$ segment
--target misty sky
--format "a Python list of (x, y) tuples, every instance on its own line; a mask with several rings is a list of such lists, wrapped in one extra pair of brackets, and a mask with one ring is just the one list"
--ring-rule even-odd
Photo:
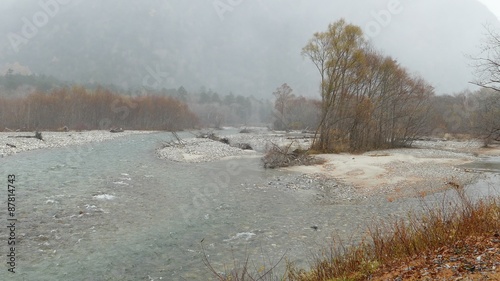
[[(85, 83), (116, 84), (123, 88), (148, 86), (162, 88), (176, 88), (183, 86), (190, 91), (197, 91), (201, 86), (224, 94), (230, 93), (268, 97), (281, 84), (288, 83), (298, 95), (318, 96), (319, 78), (314, 66), (299, 54), (314, 32), (326, 30), (328, 24), (342, 18), (362, 27), (375, 48), (394, 58), (411, 73), (421, 76), (434, 86), (437, 94), (458, 92), (468, 88), (474, 89), (469, 82), (475, 78), (466, 56), (478, 54), (485, 32), (484, 23), (498, 27), (499, 3), (495, 0), (377, 0), (367, 1), (335, 0), (294, 0), (293, 5), (287, 0), (198, 0), (186, 1), (176, 0), (162, 1), (158, 0), (130, 1), (108, 0), (57, 0), (69, 3), (64, 5), (31, 38), (14, 50), (9, 35), (21, 33), (25, 19), (32, 21), (33, 15), (43, 11), (38, 1), (3, 0), (0, 5), (0, 36), (0, 71), (8, 64), (18, 63), (35, 73), (52, 75), (60, 79)], [(490, 12), (481, 2), (485, 3), (496, 15)]]
[(494, 13), (497, 18), (500, 19), (500, 1), (496, 0), (477, 0), (487, 6), (488, 9), (493, 13)]

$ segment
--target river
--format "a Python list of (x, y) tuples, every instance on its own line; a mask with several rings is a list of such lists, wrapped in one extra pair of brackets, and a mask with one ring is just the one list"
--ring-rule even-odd
[[(389, 202), (384, 198), (374, 198), (343, 204), (320, 205), (315, 202), (312, 190), (282, 190), (266, 187), (266, 182), (286, 172), (262, 169), (259, 158), (252, 157), (207, 163), (180, 163), (157, 159), (154, 149), (171, 136), (167, 132), (142, 135), (133, 135), (100, 143), (26, 152), (0, 159), (0, 174), (4, 179), (4, 187), (0, 192), (3, 203), (2, 220), (7, 226), (7, 174), (16, 175), (16, 274), (7, 272), (7, 232), (2, 230), (0, 238), (2, 258), (1, 280), (210, 280), (211, 275), (202, 260), (205, 253), (215, 270), (222, 271), (233, 266), (235, 260), (243, 262), (247, 255), (257, 269), (262, 264), (274, 264), (284, 255), (299, 265), (306, 266), (320, 249), (327, 246), (332, 236), (338, 236), (348, 243), (358, 241), (366, 232), (366, 224), (405, 215), (409, 209), (421, 205), (420, 199), (406, 199)], [(478, 185), (486, 190), (488, 181), (499, 182), (498, 175), (493, 174)], [(181, 133), (180, 137), (191, 137), (189, 133)]]

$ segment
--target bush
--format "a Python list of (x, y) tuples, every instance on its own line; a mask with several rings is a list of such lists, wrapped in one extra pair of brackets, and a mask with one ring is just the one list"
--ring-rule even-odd
[(311, 156), (307, 150), (303, 150), (299, 148), (292, 151), (291, 149), (293, 142), (287, 146), (281, 147), (271, 142), (271, 146), (263, 157), (262, 160), (265, 168), (273, 168), (294, 166), (301, 165), (314, 165), (323, 163), (324, 161), (315, 157)]

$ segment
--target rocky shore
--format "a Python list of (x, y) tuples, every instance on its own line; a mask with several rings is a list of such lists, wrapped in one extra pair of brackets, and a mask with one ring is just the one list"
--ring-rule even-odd
[(190, 162), (194, 163), (199, 162), (209, 162), (223, 159), (223, 158), (240, 156), (251, 155), (256, 155), (256, 152), (252, 150), (246, 150), (231, 146), (222, 142), (205, 138), (192, 138), (176, 143), (165, 144), (162, 148), (157, 150), (157, 155), (162, 159), (179, 162)]
[[(270, 132), (262, 130), (252, 130), (252, 133), (241, 133), (223, 136), (229, 143), (226, 143), (208, 138), (198, 137), (194, 137), (180, 141), (174, 141), (167, 143), (161, 148), (157, 150), (157, 155), (163, 159), (180, 162), (208, 162), (215, 161), (230, 157), (258, 156), (262, 156), (269, 146), (276, 145), (282, 146), (292, 144), (291, 149), (300, 148), (306, 149), (310, 147), (310, 139), (306, 136), (296, 133), (274, 132)], [(247, 145), (252, 149), (241, 149), (241, 144)]]
[[(478, 177), (477, 173), (461, 167), (462, 164), (475, 161), (485, 155), (500, 155), (500, 148), (487, 149), (481, 148), (481, 142), (473, 140), (461, 141), (425, 140), (427, 141), (416, 141), (413, 148), (383, 150), (354, 155), (350, 154), (323, 154), (314, 156), (324, 159), (325, 163), (319, 165), (282, 168), (286, 173), (257, 188), (280, 188), (288, 190), (314, 191), (319, 202), (324, 204), (355, 201), (374, 194), (381, 194), (387, 197), (389, 201), (402, 197), (428, 194), (448, 188), (450, 183), (465, 185), (472, 182)], [(208, 162), (237, 157), (262, 157), (269, 147), (275, 145), (289, 145), (292, 150), (296, 148), (307, 149), (312, 141), (311, 135), (295, 132), (275, 132), (264, 129), (252, 129), (245, 132), (222, 136), (229, 142), (225, 143), (207, 138), (190, 138), (167, 143), (156, 151), (158, 157), (169, 161), (186, 162)], [(103, 141), (132, 134), (150, 133), (145, 131), (127, 131), (116, 133), (105, 131), (86, 131), (82, 132), (42, 132), (43, 140), (32, 138), (16, 138), (16, 136), (35, 135), (29, 132), (0, 132), (0, 158), (24, 151), (38, 149), (59, 147)], [(248, 145), (252, 149), (240, 149), (242, 143)]]
[(3, 157), (26, 151), (38, 149), (49, 148), (62, 147), (70, 145), (79, 145), (94, 142), (99, 142), (125, 136), (133, 134), (139, 134), (150, 133), (150, 131), (125, 131), (116, 133), (112, 133), (108, 131), (100, 130), (95, 130), (93, 131), (88, 131), (76, 132), (72, 131), (68, 132), (41, 132), (43, 140), (35, 138), (25, 138), (19, 136), (34, 136), (34, 132), (0, 132), (0, 157)]
[[(322, 154), (314, 156), (324, 159), (326, 163), (310, 166), (298, 166), (279, 169), (289, 172), (279, 176), (263, 185), (253, 185), (257, 188), (274, 188), (299, 191), (314, 192), (319, 203), (330, 204), (352, 202), (374, 195), (381, 195), (391, 201), (410, 196), (424, 196), (447, 189), (453, 184), (466, 185), (475, 181), (480, 174), (460, 166), (478, 160), (483, 154), (491, 154), (491, 150), (487, 153), (481, 148), (481, 142), (473, 140), (465, 141), (444, 141), (430, 140), (414, 142), (414, 148), (405, 148), (366, 152), (362, 154)], [(310, 146), (311, 137), (300, 133), (271, 132), (263, 130), (255, 130), (248, 133), (242, 133), (225, 136), (229, 144), (202, 138), (187, 139), (181, 144), (167, 146), (156, 151), (160, 158), (184, 162), (204, 162), (215, 161), (229, 157), (262, 156), (270, 145), (291, 145), (291, 149), (299, 148), (306, 149)], [(254, 150), (243, 150), (236, 147), (241, 143), (248, 143)]]

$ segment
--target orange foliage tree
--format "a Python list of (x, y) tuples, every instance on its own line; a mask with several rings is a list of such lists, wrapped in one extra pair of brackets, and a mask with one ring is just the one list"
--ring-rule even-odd
[(56, 130), (65, 126), (69, 129), (79, 130), (102, 129), (109, 129), (115, 127), (134, 130), (179, 130), (196, 126), (198, 119), (190, 110), (186, 104), (172, 97), (150, 95), (137, 97), (124, 96), (101, 87), (91, 91), (79, 86), (75, 86), (70, 89), (66, 88), (56, 89), (49, 93), (36, 92), (23, 98), (0, 98), (0, 128), (6, 128), (28, 130)]
[(362, 30), (357, 26), (346, 23), (343, 19), (329, 25), (327, 32), (316, 33), (306, 46), (302, 49), (302, 54), (313, 62), (319, 71), (321, 82), (321, 115), (317, 132), (318, 136), (313, 145), (316, 150), (328, 152), (349, 151), (361, 151), (406, 145), (420, 132), (425, 121), (429, 98), (433, 93), (433, 88), (420, 78), (409, 75), (406, 70), (389, 57), (384, 57), (373, 50), (364, 38)]

